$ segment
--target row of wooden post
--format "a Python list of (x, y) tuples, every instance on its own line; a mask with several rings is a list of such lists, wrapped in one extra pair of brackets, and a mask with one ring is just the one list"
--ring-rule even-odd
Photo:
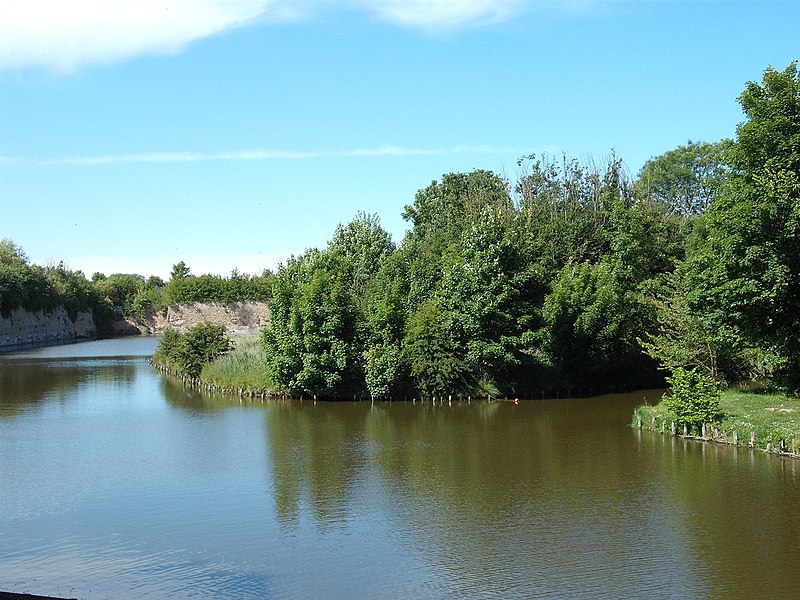
[[(781, 454), (790, 454), (794, 456), (798, 456), (798, 443), (796, 439), (792, 440), (790, 449), (787, 447), (785, 439), (781, 439), (778, 445), (773, 446), (771, 436), (767, 440), (766, 451)], [(711, 441), (720, 442), (719, 433), (714, 427), (713, 435), (709, 436), (707, 423), (703, 423), (701, 429), (701, 436), (694, 439), (700, 439), (706, 441)], [(753, 448), (757, 447), (755, 432), (751, 430), (750, 434), (749, 447)], [(678, 436), (676, 421), (672, 421), (670, 427), (671, 435)], [(732, 443), (735, 447), (739, 445), (739, 436), (738, 431), (734, 431)], [(653, 415), (650, 430), (654, 431), (658, 430), (656, 417)], [(682, 437), (690, 437), (687, 424), (683, 423)], [(642, 415), (637, 413), (637, 425), (639, 429), (643, 429)], [(662, 421), (661, 431), (663, 432), (666, 421)]]

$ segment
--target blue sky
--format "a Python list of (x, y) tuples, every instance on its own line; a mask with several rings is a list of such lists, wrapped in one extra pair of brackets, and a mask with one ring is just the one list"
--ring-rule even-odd
[(407, 227), (400, 214), (417, 191), (447, 172), (489, 169), (516, 180), (518, 157), (532, 153), (562, 154), (602, 162), (613, 149), (634, 175), (647, 159), (693, 140), (715, 141), (733, 136), (742, 116), (736, 99), (749, 79), (758, 81), (767, 65), (782, 69), (800, 56), (800, 2), (754, 1), (492, 0), (148, 0), (105, 2), (98, 0), (0, 0), (0, 237), (15, 240), (36, 264), (62, 261), (87, 273), (131, 272), (166, 277), (175, 261), (184, 260), (194, 273), (260, 272), (307, 248), (324, 246), (338, 223), (347, 223), (360, 211), (377, 214), (398, 243)]

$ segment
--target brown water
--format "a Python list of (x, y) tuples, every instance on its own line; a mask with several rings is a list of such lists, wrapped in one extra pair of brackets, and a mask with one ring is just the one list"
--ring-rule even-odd
[(383, 403), (243, 402), (193, 393), (154, 372), (145, 361), (156, 342), (146, 339), (86, 343), (0, 357), (0, 590), (90, 598), (389, 598), (514, 597), (800, 598), (800, 463), (743, 449), (694, 443), (630, 429), (630, 413), (642, 400), (657, 401), (658, 392), (568, 400), (439, 404)]

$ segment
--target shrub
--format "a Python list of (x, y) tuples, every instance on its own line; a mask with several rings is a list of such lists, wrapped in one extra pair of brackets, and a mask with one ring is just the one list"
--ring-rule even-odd
[(186, 334), (181, 334), (171, 328), (166, 330), (154, 355), (154, 360), (191, 377), (198, 377), (204, 365), (225, 354), (232, 349), (231, 340), (226, 336), (224, 326), (210, 323), (201, 323), (191, 328)]
[(706, 423), (717, 421), (720, 416), (720, 390), (714, 380), (707, 376), (698, 373), (696, 369), (689, 370), (679, 367), (672, 371), (672, 376), (666, 379), (671, 388), (671, 393), (664, 401), (664, 405), (677, 422), (687, 424), (690, 428), (695, 429)]

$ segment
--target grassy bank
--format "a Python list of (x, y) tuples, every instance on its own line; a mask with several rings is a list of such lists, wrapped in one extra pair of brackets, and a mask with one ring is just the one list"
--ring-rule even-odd
[[(745, 389), (731, 388), (723, 393), (720, 401), (721, 417), (719, 421), (707, 428), (706, 439), (724, 443), (733, 443), (737, 433), (739, 445), (749, 445), (753, 434), (756, 447), (778, 452), (783, 439), (787, 451), (796, 453), (800, 438), (800, 399), (787, 397), (783, 395)], [(638, 423), (637, 416), (641, 416), (642, 427), (670, 433), (672, 420), (662, 403), (654, 406), (641, 406), (635, 410), (632, 421), (635, 427)]]
[(267, 374), (267, 367), (262, 355), (260, 333), (233, 335), (234, 349), (203, 367), (199, 378), (205, 383), (210, 384), (220, 389), (239, 388), (255, 392), (270, 392), (275, 389)]

